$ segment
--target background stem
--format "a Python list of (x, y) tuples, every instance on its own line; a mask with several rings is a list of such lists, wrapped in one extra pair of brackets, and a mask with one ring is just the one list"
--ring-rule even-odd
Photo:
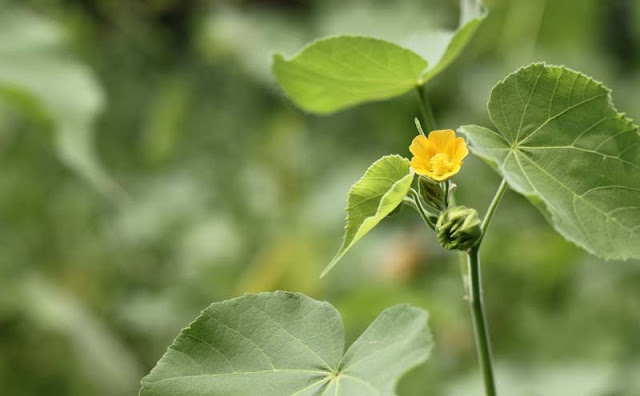
[(416, 92), (423, 120), (427, 135), (431, 131), (437, 129), (433, 112), (429, 101), (426, 95), (424, 86), (416, 86)]
[(467, 259), (469, 279), (469, 299), (474, 329), (478, 357), (484, 381), (486, 396), (496, 396), (496, 391), (493, 370), (489, 333), (485, 316), (483, 302), (483, 295), (481, 283), (479, 252), (478, 247), (474, 247), (467, 252)]

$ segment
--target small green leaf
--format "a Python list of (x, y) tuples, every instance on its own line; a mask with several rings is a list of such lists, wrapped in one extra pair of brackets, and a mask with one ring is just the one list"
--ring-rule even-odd
[(390, 155), (381, 158), (370, 166), (363, 177), (353, 185), (348, 194), (347, 211), (347, 221), (343, 243), (335, 256), (323, 272), (322, 277), (331, 270), (350, 248), (396, 208), (403, 200), (410, 188), (413, 180), (413, 175), (410, 170), (410, 161), (398, 155)]
[(493, 89), (489, 103), (489, 113), (498, 132), (475, 126), (464, 126), (459, 129), (469, 137), (471, 151), (487, 161), (504, 176), (513, 189), (526, 196), (540, 209), (562, 235), (593, 254), (606, 259), (640, 258), (640, 135), (636, 126), (613, 107), (609, 89), (583, 74), (561, 67), (533, 64), (510, 75)]
[(301, 294), (276, 292), (272, 293), (247, 294), (242, 297), (210, 305), (188, 328), (184, 329), (148, 376), (142, 380), (141, 396), (208, 395), (228, 396), (335, 395), (383, 396), (393, 395), (396, 382), (406, 372), (427, 359), (433, 343), (427, 325), (427, 312), (418, 308), (402, 305), (385, 310), (344, 354), (344, 332), (340, 315), (331, 304), (314, 300)]
[(309, 45), (288, 61), (278, 54), (274, 56), (273, 72), (278, 82), (285, 92), (299, 107), (310, 112), (321, 113), (329, 113), (366, 101), (387, 99), (403, 94), (416, 86), (419, 78), (427, 66), (427, 62), (413, 52), (392, 43), (373, 38), (353, 36), (340, 36), (319, 40)]

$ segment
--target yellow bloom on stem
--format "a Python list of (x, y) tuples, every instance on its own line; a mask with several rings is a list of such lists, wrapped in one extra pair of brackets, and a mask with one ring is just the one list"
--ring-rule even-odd
[(416, 173), (437, 181), (444, 181), (452, 177), (459, 171), (462, 164), (462, 160), (468, 155), (468, 150), (465, 142), (463, 138), (455, 136), (455, 131), (450, 130), (437, 130), (431, 131), (427, 137), (419, 135), (414, 138), (409, 149), (413, 156), (411, 160), (411, 166)]

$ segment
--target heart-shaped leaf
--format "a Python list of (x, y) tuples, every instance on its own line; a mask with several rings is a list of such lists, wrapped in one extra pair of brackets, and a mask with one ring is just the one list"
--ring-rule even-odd
[(428, 64), (420, 56), (409, 50), (392, 43), (368, 37), (348, 36), (338, 36), (317, 41), (305, 48), (290, 60), (286, 60), (280, 55), (274, 55), (273, 73), (286, 94), (302, 109), (317, 113), (328, 113), (366, 101), (386, 99), (403, 94), (416, 86), (419, 78)]
[(314, 300), (301, 294), (276, 292), (272, 293), (248, 294), (242, 297), (211, 305), (187, 328), (181, 333), (148, 376), (142, 380), (141, 396), (209, 395), (224, 396), (341, 395), (380, 396), (393, 395), (396, 382), (404, 373), (427, 359), (433, 343), (427, 325), (427, 312), (404, 304), (385, 310), (344, 354), (344, 332), (340, 315), (331, 304)]
[(370, 166), (363, 177), (352, 186), (349, 192), (347, 202), (347, 222), (343, 242), (335, 256), (320, 276), (323, 276), (330, 271), (351, 247), (401, 204), (404, 198), (409, 191), (413, 180), (413, 175), (410, 170), (410, 161), (398, 155), (389, 155), (381, 158)]
[(424, 84), (441, 72), (457, 57), (469, 41), (486, 15), (477, 0), (461, 0), (461, 22), (457, 31), (419, 31), (408, 34), (406, 39), (398, 41), (400, 45), (378, 38), (348, 35), (326, 38), (312, 43), (288, 61), (278, 54), (274, 55), (273, 72), (278, 82), (289, 98), (297, 105), (306, 111), (323, 114), (330, 113), (358, 104), (370, 101), (386, 99), (401, 95), (416, 87)]
[(525, 195), (542, 210), (554, 226), (564, 237), (600, 257), (610, 259), (640, 258), (640, 135), (636, 126), (613, 107), (609, 89), (583, 74), (561, 67), (533, 64), (510, 75), (493, 89), (489, 103), (489, 113), (498, 132), (476, 126), (464, 126), (459, 129), (469, 137), (472, 151), (487, 161), (505, 177), (512, 188)]

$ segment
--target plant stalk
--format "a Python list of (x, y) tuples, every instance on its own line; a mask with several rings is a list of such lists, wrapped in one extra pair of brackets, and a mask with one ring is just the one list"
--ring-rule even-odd
[[(503, 179), (490, 205), (481, 225), (482, 234), (477, 244), (467, 251), (467, 265), (466, 270), (461, 264), (461, 271), (466, 290), (468, 294), (476, 342), (477, 353), (484, 381), (486, 396), (496, 396), (496, 389), (493, 371), (492, 357), (489, 332), (485, 315), (481, 282), (481, 276), (479, 250), (484, 235), (499, 203), (507, 188), (507, 181)], [(416, 92), (423, 120), (427, 130), (431, 131), (437, 129), (433, 112), (423, 87), (418, 85)], [(416, 193), (413, 198), (415, 207), (421, 214), (426, 223), (430, 224), (420, 205), (418, 197)], [(449, 198), (449, 185), (447, 182), (446, 187), (447, 198)], [(451, 196), (451, 201), (446, 204), (454, 204), (455, 198)]]
[(490, 339), (484, 307), (481, 274), (479, 251), (481, 243), (490, 222), (508, 186), (506, 179), (503, 179), (491, 202), (481, 225), (482, 234), (477, 244), (467, 252), (467, 288), (474, 329), (478, 357), (485, 385), (485, 391), (487, 396), (496, 396), (496, 391), (491, 350)]
[(496, 396), (496, 389), (493, 371), (493, 367), (489, 332), (484, 310), (479, 253), (478, 245), (470, 249), (467, 253), (467, 259), (469, 279), (469, 300), (473, 323), (478, 357), (484, 381), (486, 396)]

